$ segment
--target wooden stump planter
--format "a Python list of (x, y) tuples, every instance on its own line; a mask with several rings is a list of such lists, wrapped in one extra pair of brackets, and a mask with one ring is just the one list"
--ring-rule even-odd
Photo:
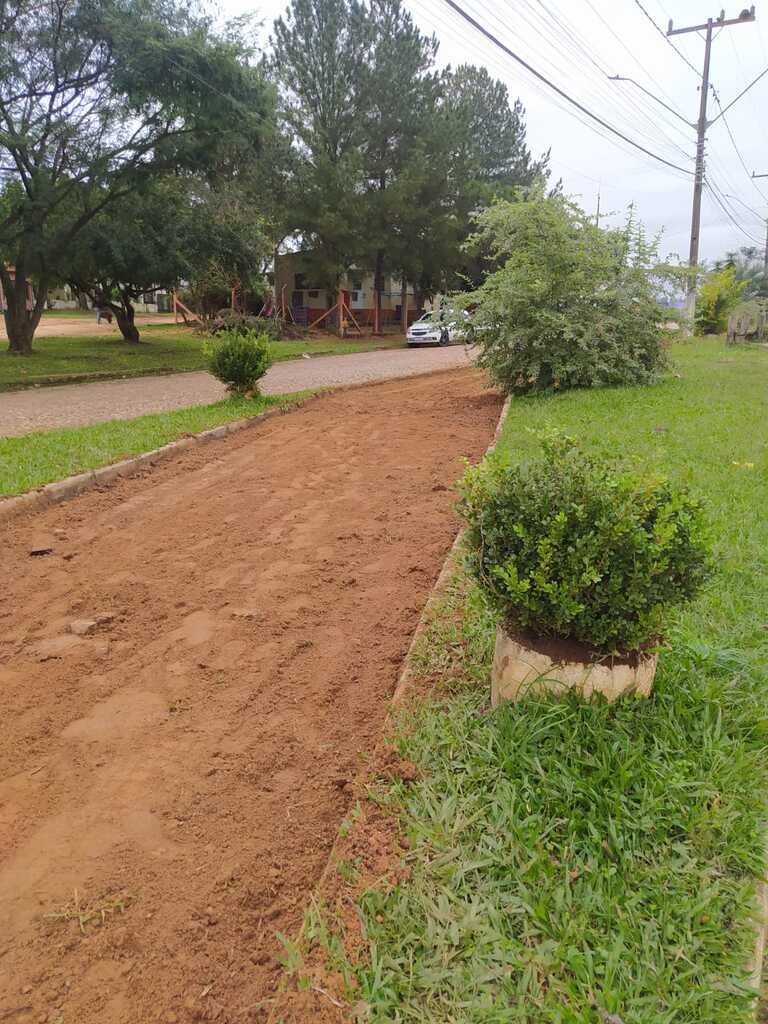
[(562, 694), (569, 690), (577, 690), (585, 699), (599, 692), (610, 702), (630, 692), (643, 697), (650, 696), (658, 658), (655, 654), (641, 654), (626, 658), (605, 658), (598, 660), (593, 652), (573, 641), (541, 638), (522, 633), (513, 636), (500, 624), (497, 629), (492, 672), (492, 707), (506, 700), (518, 700), (535, 693), (552, 692)]

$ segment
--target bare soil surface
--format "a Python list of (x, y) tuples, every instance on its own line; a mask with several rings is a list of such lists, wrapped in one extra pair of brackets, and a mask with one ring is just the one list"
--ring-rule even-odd
[[(35, 337), (78, 337), (96, 335), (119, 335), (119, 330), (114, 319), (111, 325), (104, 321), (100, 324), (96, 323), (95, 312), (81, 316), (43, 316), (35, 333)], [(154, 324), (174, 324), (173, 316), (169, 314), (136, 314), (135, 320), (138, 327)], [(0, 341), (7, 338), (4, 321), (0, 316)]]
[(226, 1024), (265, 1020), (274, 1004), (282, 948), (275, 932), (293, 936), (350, 801), (360, 753), (375, 744), (410, 636), (457, 528), (450, 486), (462, 471), (462, 458), (478, 459), (490, 440), (501, 403), (474, 370), (462, 370), (368, 387), (319, 400), (257, 428), (187, 453), (145, 475), (0, 528), (0, 717), (0, 1021), (75, 1024), (142, 1024), (214, 1020)]
[[(17, 436), (32, 432), (134, 417), (217, 401), (227, 396), (224, 386), (207, 372), (186, 372), (174, 374), (66, 385), (13, 392), (0, 393), (0, 436)], [(260, 385), (264, 394), (296, 393), (304, 390), (403, 377), (468, 366), (473, 353), (464, 344), (445, 347), (383, 350), (345, 355), (318, 356), (307, 359), (299, 358), (280, 362), (270, 368)]]

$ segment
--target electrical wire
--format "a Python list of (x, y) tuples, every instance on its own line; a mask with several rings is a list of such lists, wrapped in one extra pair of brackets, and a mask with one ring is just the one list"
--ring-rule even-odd
[(673, 50), (696, 75), (700, 79), (702, 79), (702, 74), (684, 54), (677, 47), (657, 23), (641, 2), (641, 0), (634, 0), (635, 4), (642, 12), (656, 30)]
[[(551, 105), (627, 155), (637, 159), (637, 154), (633, 148), (612, 136), (568, 105), (522, 72), (518, 72), (516, 66), (503, 60), (503, 56), (482, 37), (475, 41), (476, 52), (486, 67), (493, 69), (502, 81), (520, 83), (533, 90)], [(441, 0), (435, 0), (439, 5), (439, 14), (423, 0), (410, 0), (410, 5), (418, 11), (421, 18), (429, 27), (443, 38), (447, 37), (460, 46), (462, 50), (466, 50), (467, 38), (463, 20), (456, 17), (453, 11), (444, 12)], [(636, 162), (624, 175), (625, 179), (639, 173), (646, 173), (643, 164)], [(597, 179), (590, 179), (589, 174), (583, 176), (597, 183)], [(681, 180), (689, 180), (674, 173)]]
[(758, 245), (764, 245), (763, 240), (758, 238), (751, 234), (740, 224), (726, 202), (719, 193), (716, 186), (708, 179), (704, 179), (704, 186), (705, 188), (723, 211), (733, 226), (754, 243)]
[[(598, 72), (601, 86), (605, 86), (606, 82), (614, 79), (604, 65), (593, 56), (589, 45), (574, 26), (564, 15), (553, 12), (543, 0), (538, 0), (538, 5), (545, 13), (547, 21), (533, 8), (529, 8), (532, 14), (539, 19), (545, 33), (551, 33), (554, 28), (560, 42), (566, 46), (579, 62), (588, 61)], [(609, 101), (614, 104), (618, 95), (625, 105), (625, 109), (639, 113), (650, 125), (654, 131), (661, 131), (660, 118), (667, 126), (675, 131), (690, 145), (691, 141), (679, 124), (637, 95), (630, 95), (612, 85), (607, 90)], [(679, 144), (662, 131), (663, 136), (669, 144), (679, 149)], [(665, 102), (660, 100), (642, 86), (640, 90), (649, 94), (663, 107)], [(684, 116), (671, 107), (667, 108), (688, 124)]]
[(755, 189), (764, 201), (768, 203), (768, 198), (754, 181), (737, 144), (723, 109), (716, 89), (712, 85), (712, 90), (715, 101), (720, 111), (720, 115), (734, 150), (745, 173)]
[(460, 6), (455, 0), (443, 0), (443, 2), (457, 13), (498, 48), (505, 53), (569, 103), (592, 120), (616, 136), (653, 159), (663, 164), (692, 177), (693, 172), (676, 164), (653, 152), (623, 133), (587, 108), (564, 90), (559, 87), (497, 38), (494, 34)]

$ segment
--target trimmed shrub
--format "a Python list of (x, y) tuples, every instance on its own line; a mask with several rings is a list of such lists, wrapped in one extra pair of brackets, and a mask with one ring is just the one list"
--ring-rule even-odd
[(693, 597), (709, 575), (709, 561), (700, 504), (684, 490), (673, 487), (666, 477), (630, 469), (581, 450), (573, 440), (553, 432), (544, 437), (540, 456), (527, 463), (514, 465), (501, 456), (490, 456), (484, 464), (469, 469), (461, 485), (460, 512), (469, 525), (466, 536), (469, 567), (491, 605), (511, 629), (527, 629), (537, 635), (571, 639), (601, 653), (625, 654), (652, 646), (662, 638), (669, 607)]
[(271, 358), (269, 348), (269, 339), (266, 335), (253, 332), (245, 333), (234, 332), (223, 332), (218, 339), (205, 345), (204, 349), (210, 372), (227, 386), (228, 391), (240, 394), (258, 392), (257, 383), (271, 365)]

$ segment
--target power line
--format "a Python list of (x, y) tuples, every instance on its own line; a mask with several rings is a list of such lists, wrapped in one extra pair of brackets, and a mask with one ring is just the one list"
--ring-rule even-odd
[(577, 100), (555, 84), (502, 42), (479, 22), (468, 13), (454, 0), (442, 0), (453, 10), (496, 46), (572, 105), (604, 128), (653, 159), (665, 165), (688, 175), (692, 175), (691, 171), (669, 161), (641, 145), (620, 131), (584, 106)]
[(719, 119), (721, 118), (728, 134), (729, 138), (744, 171), (755, 189), (764, 201), (768, 203), (768, 198), (755, 183), (739, 149), (727, 119), (725, 116), (725, 111), (722, 107), (717, 91), (712, 85), (712, 90), (715, 101), (720, 111)]
[(639, 8), (655, 29), (662, 37), (665, 41), (674, 51), (696, 75), (700, 80), (702, 76), (701, 73), (693, 64), (677, 47), (658, 24), (639, 0), (634, 0), (635, 4)]
[[(564, 15), (553, 12), (543, 0), (538, 0), (539, 7), (543, 10), (551, 25), (546, 22), (534, 9), (529, 8), (531, 14), (537, 17), (546, 33), (552, 33), (552, 26), (561, 40), (580, 63), (586, 59), (596, 70), (600, 77), (600, 84), (605, 86), (605, 80), (611, 80), (616, 76), (611, 76), (605, 66), (593, 57), (590, 44), (586, 42), (577, 29)], [(667, 116), (643, 101), (642, 97), (628, 95), (622, 91), (617, 93), (612, 90), (607, 93), (601, 90), (600, 94), (602, 103), (608, 102), (613, 106), (618, 100), (627, 109), (640, 114), (649, 124), (654, 131), (660, 132), (668, 144), (680, 151), (679, 143), (669, 137), (662, 128), (659, 120), (684, 137), (686, 142), (691, 142), (679, 124), (670, 120)], [(670, 105), (665, 103), (640, 84), (636, 83), (643, 92), (649, 95), (686, 124), (690, 129), (690, 125), (681, 114)], [(643, 72), (648, 74), (643, 65), (628, 51), (633, 60)], [(605, 20), (601, 18), (604, 25), (611, 31)]]
[(763, 240), (757, 238), (746, 230), (737, 220), (733, 213), (728, 206), (726, 201), (721, 197), (716, 188), (709, 179), (705, 179), (704, 184), (705, 187), (726, 215), (733, 225), (739, 231), (752, 242), (758, 245), (763, 245)]

